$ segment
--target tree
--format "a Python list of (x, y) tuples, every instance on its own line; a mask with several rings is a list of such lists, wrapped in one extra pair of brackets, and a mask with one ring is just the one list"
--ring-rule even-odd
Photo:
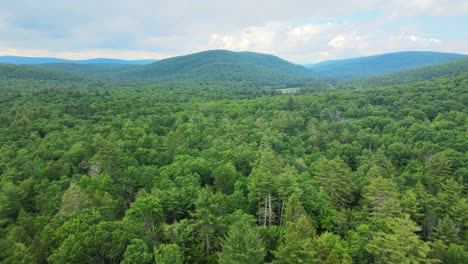
[(164, 219), (161, 205), (158, 199), (154, 195), (149, 194), (145, 191), (141, 191), (137, 194), (135, 202), (131, 206), (125, 213), (125, 221), (133, 225), (140, 226), (144, 232), (149, 232), (151, 241), (154, 243), (157, 241), (157, 234), (158, 228)]
[(15, 221), (22, 206), (22, 201), (25, 197), (25, 194), (23, 190), (11, 182), (7, 181), (2, 181), (0, 189), (0, 226), (3, 226), (11, 222)]
[(430, 249), (427, 243), (422, 241), (415, 232), (422, 230), (411, 220), (407, 214), (404, 218), (387, 218), (385, 221), (385, 227), (379, 231), (375, 232), (372, 238), (366, 246), (366, 250), (373, 256), (376, 263), (386, 263), (391, 264), (404, 263), (431, 263), (428, 254)]
[(136, 263), (147, 264), (151, 263), (152, 259), (152, 257), (148, 250), (148, 248), (144, 241), (140, 239), (132, 239), (126, 249), (124, 255), (123, 259), (121, 263), (124, 264), (131, 264)]
[(447, 177), (451, 175), (451, 161), (442, 153), (437, 153), (428, 157), (425, 163), (425, 165), (426, 171), (429, 176), (443, 178)]
[(214, 184), (218, 190), (222, 192), (227, 195), (232, 194), (234, 191), (234, 187), (235, 183), (239, 177), (239, 174), (231, 163), (227, 164), (223, 164), (219, 166), (213, 171), (214, 179)]
[(91, 207), (91, 202), (87, 194), (76, 184), (72, 183), (69, 187), (64, 193), (62, 199), (62, 205), (61, 203), (60, 213), (64, 215), (70, 215), (75, 212)]
[(329, 160), (325, 158), (321, 158), (314, 166), (315, 172), (314, 178), (316, 182), (326, 190), (334, 202), (339, 205), (349, 205), (354, 199), (353, 191), (356, 189), (352, 180), (352, 173), (350, 169), (344, 161), (339, 158), (335, 158), (334, 160)]
[(157, 247), (156, 246), (154, 252), (155, 264), (180, 264), (184, 263), (183, 260), (184, 262), (183, 254), (179, 246), (175, 244), (162, 244)]
[(216, 240), (216, 235), (219, 231), (223, 214), (223, 209), (221, 205), (223, 197), (220, 193), (213, 193), (211, 189), (205, 186), (199, 193), (199, 195), (195, 202), (195, 212), (191, 214), (196, 220), (196, 224), (198, 225), (199, 235), (203, 242), (206, 256), (210, 256), (211, 251), (219, 246), (219, 241)]
[(352, 260), (348, 253), (348, 249), (346, 243), (339, 238), (340, 237), (330, 232), (326, 232), (317, 237), (313, 242), (313, 261), (309, 263), (323, 264), (321, 263), (330, 264), (338, 263), (343, 264), (351, 264)]
[(381, 219), (382, 218), (394, 216), (398, 216), (401, 212), (399, 196), (395, 183), (391, 180), (380, 177), (370, 179), (370, 184), (363, 189), (363, 196), (370, 210), (373, 217)]
[(459, 240), (458, 235), (460, 231), (457, 224), (453, 221), (446, 215), (444, 218), (440, 219), (436, 227), (435, 228), (434, 238), (443, 241), (446, 246), (450, 243), (455, 243), (459, 242)]
[(273, 263), (278, 264), (285, 263), (283, 264), (292, 263), (312, 263), (313, 259), (313, 246), (312, 242), (315, 236), (315, 230), (312, 226), (310, 220), (306, 214), (302, 213), (296, 217), (293, 221), (289, 221), (286, 225), (287, 229), (282, 242), (274, 253), (275, 257)]
[(277, 184), (278, 176), (281, 172), (280, 161), (273, 151), (267, 147), (266, 149), (259, 151), (259, 156), (252, 170), (249, 180), (248, 188), (249, 192), (249, 199), (252, 204), (256, 206), (259, 225), (270, 226), (277, 222), (278, 197), (277, 194)]
[(35, 261), (31, 253), (28, 249), (23, 243), (11, 241), (10, 239), (2, 239), (0, 242), (0, 262), (6, 264), (25, 264), (34, 263)]
[[(65, 232), (68, 228), (68, 236), (60, 241), (59, 247), (48, 258), (48, 262), (53, 263), (115, 263), (119, 262), (123, 259), (126, 247), (132, 238), (131, 234), (124, 223), (119, 221), (102, 221), (96, 224), (85, 223), (88, 219), (82, 219), (78, 221), (73, 220), (60, 228), (57, 232)], [(76, 217), (82, 218), (77, 215)], [(83, 217), (87, 217), (85, 214)]]
[(442, 259), (444, 263), (457, 264), (461, 264), (468, 263), (468, 252), (464, 246), (455, 244), (450, 244), (444, 254)]
[(222, 250), (219, 254), (219, 264), (258, 264), (262, 263), (266, 254), (263, 241), (259, 234), (258, 229), (249, 222), (244, 221), (240, 221), (229, 226), (226, 237), (221, 241)]

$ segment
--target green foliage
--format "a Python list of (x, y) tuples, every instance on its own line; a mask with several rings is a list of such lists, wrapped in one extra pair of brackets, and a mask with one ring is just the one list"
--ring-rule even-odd
[(363, 189), (363, 196), (368, 208), (369, 208), (373, 217), (378, 218), (395, 217), (399, 216), (401, 212), (399, 196), (396, 186), (391, 179), (386, 179), (380, 176), (370, 179), (370, 184)]
[(314, 178), (320, 186), (322, 186), (329, 194), (332, 199), (336, 204), (345, 205), (349, 204), (353, 202), (354, 198), (353, 192), (355, 188), (352, 180), (352, 176), (351, 171), (347, 165), (339, 157), (333, 160), (329, 160), (325, 158), (321, 158), (314, 166), (316, 169)]
[(152, 241), (157, 241), (158, 237), (158, 228), (160, 224), (163, 220), (163, 215), (162, 208), (158, 199), (152, 195), (145, 192), (146, 191), (142, 191), (137, 194), (135, 202), (131, 206), (126, 212), (125, 219), (128, 224), (132, 226), (139, 226), (144, 234), (149, 234)]
[(154, 253), (155, 263), (158, 264), (182, 264), (184, 260), (182, 252), (179, 247), (175, 244), (162, 244), (155, 248)]
[[(302, 263), (466, 263), (468, 215), (467, 183), (468, 177), (467, 141), (466, 137), (468, 73), (461, 73), (450, 77), (401, 86), (353, 91), (311, 91), (312, 86), (298, 89), (294, 95), (283, 96), (270, 87), (258, 87), (237, 82), (227, 85), (192, 81), (176, 82), (77, 81), (4, 78), (0, 78), (0, 235), (0, 263), (237, 263)], [(276, 58), (264, 61), (271, 64)]]
[(11, 222), (15, 221), (22, 206), (22, 201), (25, 195), (24, 191), (17, 186), (11, 182), (7, 181), (2, 181), (0, 189), (0, 226), (3, 226)]
[(148, 250), (148, 248), (144, 241), (140, 239), (132, 239), (126, 249), (124, 255), (123, 259), (121, 263), (124, 264), (140, 263), (145, 264), (150, 264), (152, 260), (152, 257)]
[(381, 230), (376, 232), (373, 236), (366, 248), (369, 254), (373, 255), (375, 261), (385, 263), (430, 263), (430, 259), (428, 258), (429, 248), (428, 244), (420, 239), (416, 233), (421, 229), (411, 220), (407, 216), (403, 218), (387, 218)]
[[(275, 258), (274, 263), (313, 263), (313, 247), (312, 240), (315, 236), (315, 230), (312, 226), (310, 220), (305, 212), (300, 213), (296, 213), (296, 217), (292, 217), (288, 218), (293, 220), (287, 222), (287, 229), (282, 242), (278, 247), (277, 251), (274, 252)], [(295, 211), (301, 211), (300, 209)]]
[(325, 232), (318, 237), (314, 241), (314, 261), (311, 263), (325, 263), (330, 264), (335, 263), (348, 264), (352, 263), (352, 260), (348, 253), (348, 249), (346, 243), (340, 239), (337, 235), (327, 232)]
[(90, 200), (88, 196), (82, 190), (78, 185), (71, 184), (69, 188), (65, 191), (62, 198), (62, 202), (60, 210), (60, 213), (64, 215), (70, 215), (81, 210), (85, 209), (90, 207)]
[(219, 254), (219, 263), (225, 264), (232, 263), (232, 264), (239, 263), (257, 264), (264, 263), (264, 258), (266, 253), (263, 241), (256, 226), (253, 226), (251, 221), (241, 219), (235, 219), (233, 224), (229, 226), (226, 237), (222, 241), (222, 250)]

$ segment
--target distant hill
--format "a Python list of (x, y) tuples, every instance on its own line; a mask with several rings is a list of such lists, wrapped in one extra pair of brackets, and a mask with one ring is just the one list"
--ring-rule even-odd
[(86, 79), (85, 77), (79, 75), (57, 70), (34, 65), (24, 65), (4, 64), (0, 64), (0, 79), (4, 80), (7, 79), (33, 80), (41, 80), (64, 81), (82, 81)]
[(193, 54), (166, 59), (147, 65), (132, 69), (120, 75), (121, 77), (139, 79), (167, 81), (188, 81), (232, 83), (240, 83), (264, 85), (289, 85), (300, 84), (317, 79), (317, 75), (311, 70), (303, 66), (297, 65), (272, 55), (249, 52), (235, 52), (224, 50), (212, 50)]
[(445, 62), (452, 60), (460, 59), (468, 56), (466, 55), (449, 53), (433, 52), (409, 51), (407, 52), (398, 52), (372, 56), (341, 60), (327, 61), (312, 65), (308, 65), (308, 67), (318, 73), (333, 79), (349, 79), (375, 76), (379, 75), (392, 73), (404, 70), (412, 69)]
[(112, 64), (135, 65), (140, 65), (149, 64), (154, 62), (158, 60), (149, 59), (145, 60), (126, 60), (103, 58), (98, 58), (83, 60), (70, 60), (58, 58), (36, 57), (31, 57), (9, 56), (0, 56), (0, 63), (17, 64), (38, 64), (59, 63), (63, 63), (86, 64)]
[(468, 73), (468, 58), (464, 58), (447, 62), (404, 71), (384, 75), (352, 80), (343, 82), (343, 84), (348, 84), (357, 87), (378, 87), (398, 85), (430, 80), (437, 78), (446, 77), (462, 73)]
[(144, 66), (140, 65), (116, 64), (86, 64), (64, 63), (48, 63), (46, 64), (42, 64), (39, 66), (43, 67), (63, 71), (75, 74), (79, 74), (85, 76), (100, 79), (110, 79), (115, 78), (120, 75), (130, 70), (136, 69)]

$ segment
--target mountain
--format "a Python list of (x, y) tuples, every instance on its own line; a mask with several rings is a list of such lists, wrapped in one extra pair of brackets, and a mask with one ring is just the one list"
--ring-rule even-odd
[(142, 65), (152, 63), (158, 60), (147, 59), (145, 60), (126, 60), (103, 58), (98, 58), (83, 60), (70, 60), (58, 58), (36, 57), (31, 57), (9, 56), (0, 56), (0, 63), (19, 64), (37, 64), (60, 63), (64, 63), (87, 64), (111, 64), (134, 65)]
[(465, 58), (423, 67), (389, 74), (347, 81), (343, 82), (356, 87), (378, 87), (398, 85), (430, 80), (437, 78), (446, 77), (468, 72), (468, 58)]
[(0, 79), (3, 80), (9, 79), (30, 80), (41, 80), (64, 81), (82, 81), (86, 79), (85, 77), (78, 75), (58, 70), (43, 67), (34, 65), (24, 65), (4, 64), (0, 64)]
[(143, 66), (141, 65), (115, 64), (86, 64), (64, 63), (49, 63), (45, 64), (41, 64), (40, 66), (43, 67), (58, 70), (75, 74), (79, 74), (85, 76), (100, 79), (110, 79), (114, 78), (122, 73), (135, 69)]
[(327, 61), (307, 66), (318, 73), (333, 79), (349, 79), (374, 76), (396, 72), (436, 64), (467, 57), (467, 55), (448, 53), (434, 52), (412, 51), (406, 52), (398, 52), (358, 58), (339, 60)]
[(161, 60), (157, 62), (139, 67), (122, 74), (121, 77), (126, 78), (166, 81), (190, 81), (224, 83), (239, 83), (263, 85), (297, 85), (317, 79), (317, 75), (311, 70), (303, 66), (297, 65), (272, 55), (249, 52), (236, 52), (224, 50), (211, 50), (198, 53)]

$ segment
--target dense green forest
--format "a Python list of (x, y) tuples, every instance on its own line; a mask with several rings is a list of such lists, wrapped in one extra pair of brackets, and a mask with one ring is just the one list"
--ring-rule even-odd
[[(59, 79), (55, 70), (43, 72), (32, 66), (3, 66), (11, 78), (2, 77), (0, 87), (0, 263), (394, 263), (468, 263), (468, 207), (467, 188), (468, 174), (467, 105), (468, 73), (401, 86), (350, 91), (328, 91), (332, 84), (319, 90), (305, 89), (293, 95), (283, 95), (275, 89), (244, 84), (170, 83), (121, 83), (79, 79), (71, 74)], [(17, 74), (23, 68), (29, 78), (22, 78)], [(37, 75), (51, 78), (38, 80)]]

